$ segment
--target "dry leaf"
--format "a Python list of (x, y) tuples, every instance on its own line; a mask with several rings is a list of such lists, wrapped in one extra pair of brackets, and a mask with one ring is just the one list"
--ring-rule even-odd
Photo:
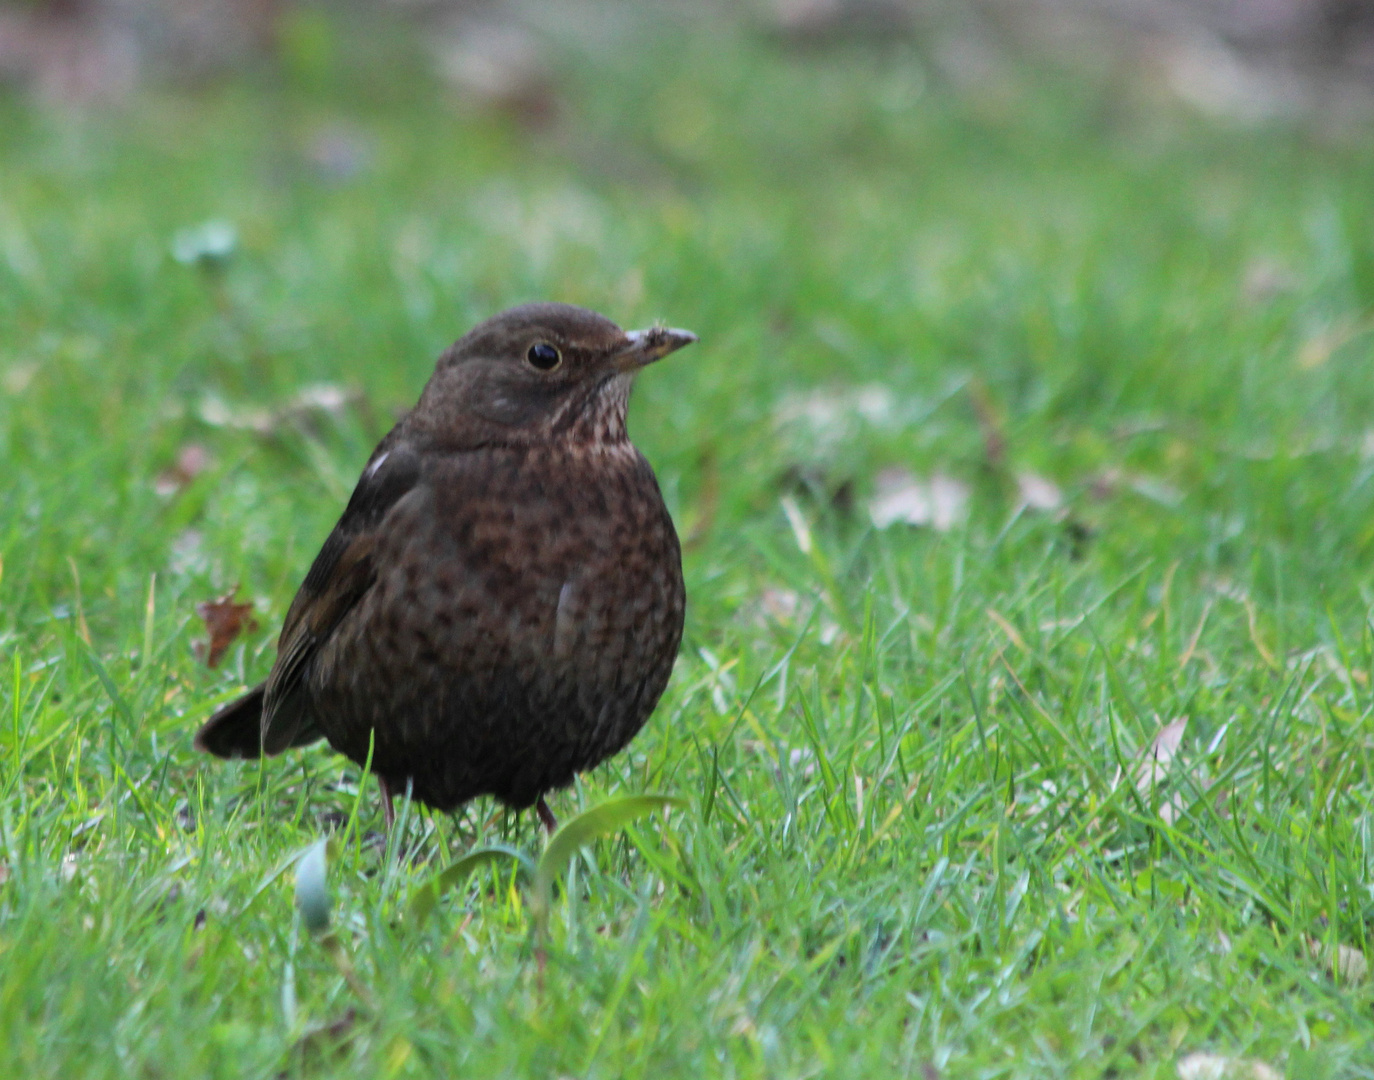
[(895, 430), (908, 423), (912, 402), (900, 404), (890, 389), (882, 384), (865, 384), (854, 386), (828, 386), (784, 394), (773, 411), (776, 427), (795, 431), (798, 437), (798, 448), (811, 457), (825, 457), (828, 452), (855, 439), (867, 429)]
[(1309, 937), (1306, 941), (1311, 958), (1328, 970), (1337, 981), (1343, 984), (1352, 984), (1362, 982), (1367, 978), (1369, 969), (1367, 958), (1360, 950), (1348, 945), (1338, 944), (1334, 949), (1328, 944)]
[(173, 495), (185, 487), (211, 465), (213, 459), (206, 448), (199, 444), (189, 443), (181, 448), (173, 465), (161, 471), (154, 480), (154, 490), (164, 497)]
[(10, 871), (7, 864), (0, 863), (0, 885), (5, 884), (9, 879), (10, 875)]
[(1060, 488), (1051, 481), (1035, 473), (1029, 472), (1019, 472), (1016, 476), (1019, 503), (1019, 507), (1034, 511), (1051, 512), (1059, 509), (1063, 503), (1063, 496)]
[(1142, 474), (1127, 473), (1118, 468), (1110, 467), (1090, 478), (1089, 489), (1096, 499), (1107, 499), (1123, 489), (1128, 489), (1143, 497), (1169, 508), (1177, 507), (1183, 498), (1183, 493), (1177, 488), (1160, 478)]
[(195, 611), (204, 621), (210, 636), (208, 641), (198, 641), (193, 645), (196, 655), (212, 668), (216, 667), (228, 648), (242, 631), (256, 629), (257, 624), (251, 617), (253, 606), (251, 602), (240, 604), (234, 603), (233, 598), (237, 590), (236, 586), (217, 600), (198, 602), (195, 606)]
[(942, 474), (936, 474), (928, 480), (922, 480), (903, 468), (884, 469), (876, 478), (876, 494), (869, 504), (870, 516), (876, 528), (884, 529), (896, 524), (931, 527), (939, 531), (948, 531), (967, 517), (969, 490), (966, 484)]
[[(1188, 721), (1188, 717), (1181, 717), (1162, 727), (1141, 755), (1131, 774), (1131, 782), (1142, 799), (1148, 804), (1154, 803), (1155, 790), (1166, 777), (1181, 745)], [(1176, 791), (1159, 803), (1158, 814), (1167, 825), (1177, 820), (1187, 803), (1186, 792)], [(1204, 786), (1199, 777), (1199, 786)], [(1121, 777), (1118, 771), (1117, 783)]]
[(1133, 776), (1133, 783), (1142, 796), (1148, 797), (1151, 791), (1165, 775), (1181, 744), (1188, 720), (1186, 716), (1177, 719), (1161, 728), (1145, 752)]
[(1282, 1080), (1281, 1074), (1271, 1066), (1258, 1060), (1227, 1057), (1208, 1053), (1192, 1053), (1178, 1061), (1176, 1068), (1179, 1080)]
[(304, 386), (290, 401), (275, 409), (235, 406), (214, 395), (209, 395), (201, 400), (196, 410), (200, 420), (210, 426), (247, 430), (266, 436), (274, 435), (284, 427), (309, 429), (321, 417), (338, 417), (351, 407), (365, 404), (365, 399), (361, 392), (334, 384), (323, 383)]

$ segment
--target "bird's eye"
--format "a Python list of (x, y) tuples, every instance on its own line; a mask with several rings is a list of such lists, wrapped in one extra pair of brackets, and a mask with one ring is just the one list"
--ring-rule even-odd
[(561, 355), (558, 349), (552, 345), (542, 342), (531, 346), (527, 353), (527, 361), (534, 367), (542, 371), (550, 371), (558, 367), (561, 361)]

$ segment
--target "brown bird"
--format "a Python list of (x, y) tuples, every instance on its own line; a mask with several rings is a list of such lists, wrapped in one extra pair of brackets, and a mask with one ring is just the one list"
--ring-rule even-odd
[(626, 434), (627, 399), (636, 371), (697, 339), (689, 332), (661, 327), (627, 333), (604, 317), (574, 306), (546, 303), (515, 307), (480, 324), (442, 354), (416, 405), (375, 448), (340, 520), (323, 545), (287, 613), (268, 680), (215, 712), (194, 737), (197, 748), (221, 757), (273, 755), (320, 739), (378, 776), (390, 827), (392, 794), (410, 788), (415, 798), (445, 812), (484, 793), (517, 810), (534, 805), (547, 829), (556, 824), (543, 796), (622, 749), (645, 723), (667, 684), (683, 630), (685, 599), (679, 542), (651, 467)]

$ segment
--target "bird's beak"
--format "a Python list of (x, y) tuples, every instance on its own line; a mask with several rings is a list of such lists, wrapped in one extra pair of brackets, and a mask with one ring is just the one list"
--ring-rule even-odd
[(696, 335), (686, 330), (661, 327), (654, 327), (650, 329), (626, 332), (627, 343), (615, 356), (615, 365), (621, 372), (633, 372), (677, 350), (698, 340)]

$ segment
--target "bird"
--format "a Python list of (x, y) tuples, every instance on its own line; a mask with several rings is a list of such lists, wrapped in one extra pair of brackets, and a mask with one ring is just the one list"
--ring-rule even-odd
[(452, 811), (475, 797), (489, 795), (514, 811), (533, 807), (550, 834), (558, 824), (544, 796), (623, 749), (646, 722), (666, 688), (682, 638), (686, 601), (679, 540), (653, 470), (626, 432), (630, 386), (640, 369), (697, 340), (696, 334), (663, 326), (628, 332), (596, 312), (549, 301), (514, 307), (481, 322), (442, 353), (416, 404), (375, 447), (337, 524), (324, 542), (284, 618), (273, 667), (265, 680), (215, 711), (194, 734), (195, 748), (224, 759), (270, 756), (320, 740), (378, 777), (388, 831), (394, 822), (393, 796), (401, 792), (438, 811)]

